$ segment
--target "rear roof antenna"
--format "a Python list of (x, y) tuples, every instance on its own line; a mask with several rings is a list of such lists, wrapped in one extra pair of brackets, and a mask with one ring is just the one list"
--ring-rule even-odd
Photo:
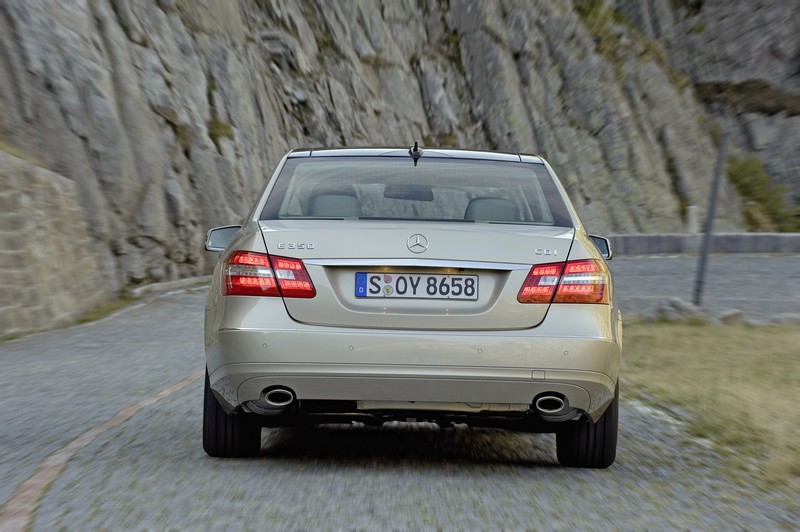
[(409, 153), (412, 158), (414, 162), (414, 166), (416, 167), (418, 162), (424, 152), (420, 149), (417, 141), (415, 141), (414, 146), (409, 149)]

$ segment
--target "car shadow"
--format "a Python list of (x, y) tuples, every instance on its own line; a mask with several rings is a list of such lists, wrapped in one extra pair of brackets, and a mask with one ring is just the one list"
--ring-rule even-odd
[(558, 467), (555, 457), (555, 437), (550, 434), (525, 434), (496, 429), (471, 429), (464, 427), (442, 429), (434, 424), (425, 423), (419, 424), (391, 423), (380, 427), (372, 427), (360, 425), (325, 425), (310, 427), (267, 429), (262, 433), (262, 444), (261, 457), (276, 460), (300, 461), (321, 460), (342, 464), (362, 465), (379, 459), (384, 464), (400, 465), (425, 463), (438, 464), (475, 463), (515, 466)]

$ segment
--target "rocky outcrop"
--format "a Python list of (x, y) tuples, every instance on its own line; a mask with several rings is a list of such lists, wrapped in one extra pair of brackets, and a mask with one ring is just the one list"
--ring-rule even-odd
[(706, 111), (729, 129), (734, 150), (754, 155), (762, 160), (770, 174), (791, 191), (790, 201), (800, 206), (800, 0), (645, 0), (616, 0), (615, 7), (644, 35), (663, 44), (671, 67), (688, 77)]
[[(132, 285), (207, 273), (214, 258), (201, 250), (205, 232), (210, 226), (239, 222), (287, 149), (310, 146), (423, 144), (518, 151), (546, 155), (566, 184), (586, 224), (595, 232), (682, 231), (687, 205), (705, 205), (716, 151), (716, 126), (680, 69), (684, 64), (675, 36), (684, 23), (671, 2), (651, 0), (632, 11), (630, 21), (617, 16), (630, 2), (485, 2), (477, 0), (357, 2), (249, 0), (4, 0), (0, 7), (0, 145), (35, 154), (42, 166), (67, 178), (76, 189), (108, 294)], [(783, 140), (770, 119), (754, 111), (748, 131), (766, 153)], [(722, 230), (740, 229), (743, 224), (737, 196), (725, 185), (716, 226)], [(775, 84), (783, 90), (794, 91), (792, 84)]]
[(90, 237), (84, 215), (84, 207), (79, 200), (75, 183), (62, 176), (43, 169), (32, 163), (0, 151), (0, 175), (4, 181), (0, 192), (0, 269), (3, 273), (0, 283), (0, 336), (38, 329), (45, 329), (68, 323), (113, 295), (104, 286), (101, 265), (94, 254), (99, 242)]

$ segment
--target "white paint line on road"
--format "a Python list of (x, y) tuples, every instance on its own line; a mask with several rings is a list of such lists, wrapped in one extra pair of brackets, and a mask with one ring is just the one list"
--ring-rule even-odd
[(79, 452), (106, 431), (126, 422), (143, 409), (165, 398), (197, 381), (204, 376), (204, 371), (199, 371), (177, 383), (135, 404), (122, 409), (105, 422), (85, 432), (60, 449), (49, 455), (40, 465), (32, 476), (19, 485), (12, 496), (0, 511), (0, 532), (25, 530), (30, 526), (33, 515), (42, 496), (49, 487), (61, 474), (70, 460)]

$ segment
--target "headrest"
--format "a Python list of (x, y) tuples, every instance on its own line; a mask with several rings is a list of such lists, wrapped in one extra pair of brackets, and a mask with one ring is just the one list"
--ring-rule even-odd
[(520, 216), (518, 207), (513, 201), (502, 198), (474, 198), (469, 203), (465, 212), (464, 218), (470, 220), (518, 221), (520, 220)]

